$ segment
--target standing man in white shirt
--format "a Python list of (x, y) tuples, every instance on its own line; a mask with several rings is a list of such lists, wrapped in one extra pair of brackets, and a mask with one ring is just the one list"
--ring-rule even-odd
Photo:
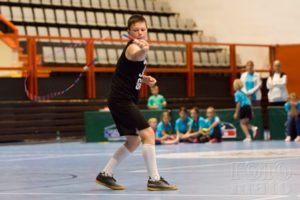
[(281, 64), (279, 60), (275, 60), (273, 64), (273, 72), (269, 78), (267, 80), (267, 89), (269, 90), (268, 95), (268, 99), (271, 104), (271, 105), (275, 105), (282, 106), (287, 101), (288, 95), (287, 87), (286, 86), (287, 82), (287, 78), (286, 74), (282, 72), (282, 68)]
[(242, 73), (241, 77), (240, 78), (243, 83), (244, 86), (242, 90), (249, 98), (250, 99), (253, 106), (259, 106), (262, 97), (261, 90), (262, 83), (261, 79), (260, 74), (254, 71), (254, 64), (251, 60), (246, 63), (246, 72)]

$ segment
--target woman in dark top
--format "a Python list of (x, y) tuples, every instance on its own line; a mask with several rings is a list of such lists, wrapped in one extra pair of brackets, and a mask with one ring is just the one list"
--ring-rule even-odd
[(134, 15), (129, 18), (127, 27), (130, 40), (124, 49), (118, 61), (116, 70), (113, 76), (111, 87), (111, 91), (108, 100), (108, 105), (117, 128), (121, 136), (126, 136), (127, 140), (114, 154), (105, 167), (99, 174), (96, 179), (96, 182), (114, 190), (121, 190), (126, 189), (122, 186), (117, 184), (115, 179), (113, 177), (113, 171), (122, 160), (139, 146), (141, 141), (143, 144), (142, 152), (149, 176), (147, 187), (148, 190), (177, 190), (176, 186), (171, 185), (160, 176), (157, 168), (155, 146), (155, 134), (149, 125), (137, 106), (138, 100), (138, 93), (143, 83), (151, 87), (156, 84), (156, 79), (150, 76), (144, 75), (145, 66), (147, 54), (149, 50), (149, 45), (147, 41), (147, 26), (145, 18), (140, 15)]

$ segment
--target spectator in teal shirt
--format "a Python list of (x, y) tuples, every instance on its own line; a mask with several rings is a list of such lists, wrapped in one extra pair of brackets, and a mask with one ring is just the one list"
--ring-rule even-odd
[(162, 95), (159, 94), (159, 87), (156, 85), (152, 87), (151, 90), (152, 95), (148, 98), (148, 103), (147, 105), (149, 109), (160, 110), (162, 110), (165, 106), (166, 108), (167, 103), (165, 99)]
[(207, 131), (209, 134), (210, 141), (209, 139), (210, 144), (211, 143), (215, 143), (223, 141), (222, 140), (221, 122), (219, 117), (216, 115), (215, 110), (213, 107), (208, 107), (206, 111), (206, 115), (207, 117), (206, 119)]
[(197, 143), (198, 142), (198, 138), (201, 134), (200, 129), (200, 112), (198, 108), (197, 107), (193, 107), (190, 111), (190, 115), (192, 120), (188, 130), (187, 134), (186, 134), (182, 136), (182, 140), (185, 141), (193, 143)]
[(285, 103), (284, 108), (287, 113), (288, 117), (287, 122), (287, 136), (285, 140), (287, 142), (289, 142), (293, 140), (297, 142), (300, 142), (300, 102), (296, 93), (291, 93), (289, 96), (289, 100)]
[(179, 111), (179, 118), (176, 120), (175, 125), (175, 131), (181, 134), (185, 134), (187, 132), (192, 121), (193, 120), (189, 117), (188, 116), (188, 112), (186, 108), (185, 107), (181, 107)]
[(189, 129), (192, 122), (192, 120), (189, 116), (188, 118), (188, 111), (185, 107), (181, 107), (179, 110), (179, 117), (175, 122), (175, 129), (177, 136), (181, 137), (188, 132)]
[(156, 144), (177, 144), (179, 140), (180, 139), (176, 136), (178, 135), (173, 134), (173, 130), (171, 122), (171, 117), (169, 112), (166, 111), (162, 113), (161, 120), (158, 125), (156, 131)]

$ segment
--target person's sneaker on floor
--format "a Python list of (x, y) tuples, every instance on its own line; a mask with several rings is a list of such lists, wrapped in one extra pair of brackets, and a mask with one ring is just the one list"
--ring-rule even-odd
[(193, 143), (199, 143), (200, 142), (198, 138), (194, 138), (196, 139), (193, 139)]
[(296, 142), (300, 142), (300, 136), (297, 136), (294, 141)]
[(209, 142), (210, 143), (218, 143), (222, 142), (222, 139), (212, 138), (214, 139), (210, 139)]
[(149, 179), (147, 185), (147, 190), (152, 191), (170, 190), (177, 190), (177, 187), (174, 185), (169, 184), (166, 180), (161, 177), (160, 178), (159, 180), (152, 180), (149, 176)]
[(214, 139), (210, 139), (208, 143), (217, 143), (218, 142), (216, 138), (212, 138)]
[(247, 137), (242, 141), (246, 143), (247, 142), (251, 142), (252, 141), (251, 137)]
[(286, 136), (285, 141), (286, 142), (291, 142), (291, 136)]
[(257, 126), (252, 126), (253, 137), (254, 139), (258, 137), (259, 131)]
[(114, 176), (111, 176), (104, 173), (106, 172), (100, 172), (98, 176), (96, 178), (96, 183), (100, 184), (113, 190), (124, 190), (125, 188), (126, 187), (117, 184), (116, 181), (113, 177)]

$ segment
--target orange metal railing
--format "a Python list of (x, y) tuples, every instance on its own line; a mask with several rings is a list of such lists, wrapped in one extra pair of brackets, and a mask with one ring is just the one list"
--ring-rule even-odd
[(2, 23), (4, 24), (12, 30), (12, 33), (6, 34), (4, 34), (1, 30), (0, 32), (0, 36), (4, 36), (0, 38), (6, 43), (6, 44), (12, 48), (16, 48), (15, 49), (19, 47), (18, 36), (18, 30), (16, 26), (8, 20), (2, 15), (0, 15), (0, 23)]
[[(238, 69), (236, 63), (236, 47), (240, 46), (253, 47), (265, 47), (269, 48), (269, 60), (271, 64), (275, 58), (275, 46), (266, 44), (245, 44), (223, 43), (190, 42), (168, 41), (148, 41), (152, 44), (161, 44), (184, 45), (186, 46), (186, 67), (176, 68), (172, 67), (154, 68), (148, 67), (145, 73), (183, 73), (187, 75), (187, 96), (191, 97), (195, 96), (195, 73), (225, 73), (231, 75), (231, 82), (238, 76), (236, 75), (244, 70)], [(43, 66), (37, 63), (37, 41), (42, 39), (53, 40), (81, 41), (85, 45), (86, 53), (86, 63), (92, 63), (86, 72), (86, 98), (92, 99), (96, 98), (96, 88), (95, 73), (110, 73), (114, 71), (114, 66), (108, 67), (96, 67), (92, 61), (94, 60), (94, 42), (125, 42), (126, 40), (122, 39), (100, 38), (81, 38), (61, 37), (39, 36), (17, 36), (18, 41), (21, 39), (27, 41), (27, 45), (28, 53), (27, 58), (29, 62), (21, 68), (16, 68), (4, 66), (0, 68), (0, 70), (20, 70), (24, 72), (24, 76), (28, 76), (28, 86), (29, 92), (32, 96), (29, 99), (33, 99), (34, 95), (38, 95), (38, 81), (39, 73), (64, 72), (80, 72), (84, 71), (82, 66), (75, 67), (73, 66)], [(219, 46), (228, 46), (230, 53), (230, 67), (226, 69), (222, 68), (209, 68), (205, 69), (201, 68), (195, 68), (193, 58), (193, 47), (196, 45)], [(141, 97), (147, 97), (147, 87), (143, 87), (141, 91)], [(269, 72), (270, 68), (266, 70), (257, 70), (260, 72)]]

